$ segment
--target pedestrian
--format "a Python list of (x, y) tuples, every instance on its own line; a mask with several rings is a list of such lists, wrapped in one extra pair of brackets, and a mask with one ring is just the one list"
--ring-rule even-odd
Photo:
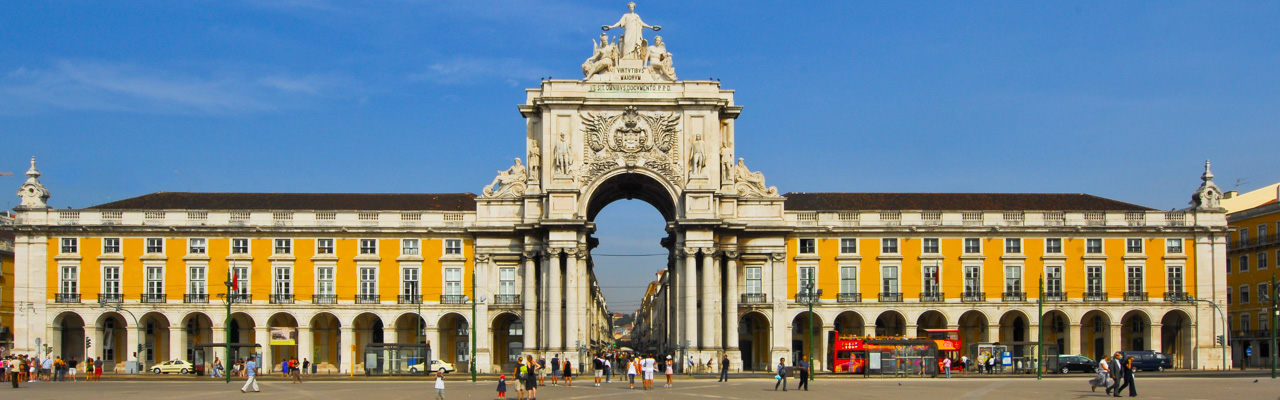
[(1128, 397), (1136, 397), (1136, 387), (1134, 383), (1133, 356), (1122, 357), (1122, 376), (1123, 384), (1114, 391), (1113, 396), (1116, 397), (1120, 397), (1120, 391), (1127, 387), (1129, 392)]
[(673, 366), (674, 364), (671, 356), (668, 356), (666, 363), (665, 369), (666, 383), (664, 387), (670, 388), (673, 387)]
[(100, 382), (104, 367), (104, 363), (101, 357), (94, 361), (95, 372), (94, 375), (94, 382)]
[(612, 364), (610, 360), (611, 357), (606, 357), (604, 360), (604, 365), (605, 383), (611, 383), (612, 368)]
[(547, 361), (544, 356), (540, 356), (537, 364), (538, 364), (537, 372), (538, 382), (539, 385), (545, 385), (545, 382), (548, 371)]
[(796, 389), (798, 389), (803, 386), (805, 391), (808, 391), (808, 386), (810, 370), (811, 365), (809, 359), (807, 355), (804, 355), (798, 365), (800, 372), (800, 379)]
[(290, 371), (293, 379), (293, 383), (301, 383), (301, 375), (299, 369), (299, 363), (296, 357), (290, 360)]
[(643, 375), (643, 388), (647, 390), (651, 389), (653, 385), (653, 376), (656, 369), (656, 362), (651, 355), (646, 355), (646, 358), (642, 361)]
[(687, 366), (688, 370), (687, 369), (686, 373), (691, 376), (693, 373), (696, 365), (694, 359), (692, 355), (690, 355), (687, 362)]
[(437, 371), (435, 384), (434, 387), (436, 391), (436, 400), (442, 400), (445, 398), (444, 393), (445, 388), (444, 381), (444, 368), (442, 368)]
[(720, 364), (720, 379), (716, 382), (728, 382), (728, 372), (730, 363), (727, 354), (724, 354)]
[(573, 370), (574, 370), (572, 361), (566, 358), (565, 364), (563, 370), (566, 387), (571, 387), (573, 378)]
[(987, 363), (987, 374), (991, 374), (995, 373), (996, 361), (997, 357), (993, 355), (992, 357), (988, 358)]
[(76, 378), (77, 368), (79, 363), (77, 357), (73, 356), (68, 363), (68, 367), (67, 370), (70, 376), (71, 381), (75, 382)]
[(525, 399), (525, 382), (527, 381), (526, 376), (528, 373), (528, 366), (527, 366), (524, 358), (518, 358), (513, 375), (515, 385), (517, 393), (517, 399), (521, 400)]
[(951, 378), (951, 371), (952, 361), (948, 356), (947, 358), (943, 358), (942, 363), (942, 368), (944, 369), (946, 378), (949, 379)]
[(593, 357), (592, 361), (592, 365), (594, 372), (594, 387), (600, 387), (603, 380), (604, 361), (599, 354), (598, 354)]
[(1102, 387), (1106, 388), (1106, 392), (1110, 394), (1110, 369), (1108, 357), (1104, 357), (1099, 363), (1096, 369), (1096, 376), (1088, 381), (1091, 387), (1091, 392), (1096, 392), (1096, 387)]
[(86, 374), (85, 373), (86, 382), (91, 382), (93, 378), (94, 372), (94, 359), (91, 357), (87, 357), (84, 364), (85, 364)]
[(256, 381), (257, 370), (256, 372), (257, 364), (251, 357), (245, 364), (246, 384), (240, 389), (242, 393), (246, 393), (251, 386), (254, 392), (261, 392)]
[(777, 372), (774, 378), (778, 381), (775, 384), (775, 391), (777, 391), (779, 386), (781, 386), (783, 391), (787, 391), (786, 384), (786, 373), (785, 358), (780, 358), (779, 362), (777, 366)]
[(215, 360), (213, 364), (212, 378), (217, 378), (223, 376), (223, 365), (219, 357), (215, 357)]
[(55, 356), (53, 367), (52, 381), (62, 381), (65, 379), (64, 368), (66, 367), (66, 363), (59, 354), (58, 356)]
[(552, 377), (553, 386), (558, 386), (558, 381), (561, 376), (562, 372), (561, 370), (562, 366), (561, 361), (557, 352), (553, 357), (551, 361)]
[(1121, 354), (1116, 351), (1108, 362), (1108, 369), (1110, 374), (1111, 384), (1108, 388), (1107, 393), (1115, 397), (1119, 397), (1119, 389), (1123, 379), (1123, 367), (1121, 364)]
[(50, 358), (46, 357), (41, 361), (40, 374), (41, 378), (45, 381), (52, 381), (52, 372), (54, 368), (54, 360)]
[(629, 381), (629, 388), (634, 390), (634, 383), (638, 368), (637, 359), (633, 358), (627, 361), (627, 373)]
[(301, 373), (306, 374), (308, 374), (311, 363), (308, 359), (304, 357), (304, 358), (301, 365), (302, 367)]
[(507, 388), (506, 383), (505, 374), (501, 374), (499, 378), (497, 385), (497, 389), (498, 399), (505, 399), (505, 396)]
[(18, 371), (22, 368), (21, 363), (16, 356), (10, 356), (6, 364), (6, 368), (8, 372), (8, 377), (11, 382), (12, 388), (19, 388), (20, 375)]
[(532, 400), (536, 399), (538, 383), (537, 380), (538, 367), (530, 354), (525, 357), (526, 363), (531, 368), (530, 373), (526, 374), (525, 384), (526, 388), (526, 393), (529, 399)]
[(966, 355), (962, 355), (959, 363), (959, 367), (961, 371), (962, 375), (966, 374), (966, 369), (969, 363), (969, 359)]
[(286, 378), (290, 377), (289, 368), (289, 363), (288, 358), (285, 358), (280, 361), (281, 366), (282, 378)]

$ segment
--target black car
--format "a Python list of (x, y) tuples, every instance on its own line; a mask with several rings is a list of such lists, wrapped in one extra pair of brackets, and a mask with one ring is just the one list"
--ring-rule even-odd
[(1168, 368), (1172, 368), (1172, 361), (1164, 353), (1149, 350), (1145, 351), (1121, 351), (1123, 357), (1133, 357), (1133, 366), (1135, 370), (1142, 371), (1163, 371)]
[(1097, 362), (1081, 355), (1059, 355), (1058, 358), (1057, 372), (1065, 374), (1072, 372), (1079, 372), (1092, 373), (1096, 371), (1098, 364)]

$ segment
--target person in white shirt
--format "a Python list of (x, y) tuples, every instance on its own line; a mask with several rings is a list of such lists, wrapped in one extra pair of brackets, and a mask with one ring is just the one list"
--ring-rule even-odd
[(637, 373), (637, 360), (633, 359), (627, 361), (627, 374), (629, 379), (630, 385), (630, 389), (634, 389), (634, 383), (635, 377)]
[(653, 377), (655, 370), (655, 360), (650, 356), (646, 356), (643, 362), (643, 388), (646, 390), (652, 388), (653, 381)]
[(435, 399), (439, 400), (443, 400), (445, 398), (444, 393), (445, 386), (444, 385), (444, 369), (442, 368), (436, 373), (436, 379), (434, 387), (436, 390), (436, 395)]
[(251, 357), (250, 360), (245, 363), (245, 372), (247, 377), (246, 384), (241, 388), (241, 392), (244, 393), (252, 386), (253, 392), (259, 392), (260, 390), (256, 380), (257, 368), (257, 364)]

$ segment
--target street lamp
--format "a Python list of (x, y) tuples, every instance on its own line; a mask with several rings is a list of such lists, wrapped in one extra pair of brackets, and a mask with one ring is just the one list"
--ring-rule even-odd
[(810, 358), (810, 371), (808, 375), (810, 381), (814, 380), (814, 374), (812, 373), (813, 359), (813, 349), (814, 345), (813, 338), (813, 326), (814, 320), (813, 307), (816, 302), (818, 297), (822, 295), (822, 290), (820, 289), (815, 290), (813, 281), (812, 280), (805, 286), (808, 293), (807, 297), (809, 320), (807, 328), (808, 332), (809, 350), (808, 354)]
[[(472, 382), (477, 382), (477, 373), (475, 353), (476, 353), (476, 331), (477, 326), (476, 322), (477, 314), (477, 307), (478, 303), (482, 303), (487, 300), (487, 296), (479, 296), (479, 299), (472, 299), (465, 295), (464, 294), (463, 299), (464, 302), (470, 302), (472, 305), (472, 316), (471, 325), (469, 328), (471, 335), (471, 349), (468, 362), (472, 375)], [(475, 291), (474, 280), (473, 280), (473, 295)]]

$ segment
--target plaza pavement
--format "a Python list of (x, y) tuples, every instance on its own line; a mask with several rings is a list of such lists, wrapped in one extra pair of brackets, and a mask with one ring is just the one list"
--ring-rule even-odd
[[(817, 379), (809, 392), (793, 390), (797, 380), (789, 379), (790, 392), (773, 391), (774, 380), (769, 378), (739, 378), (721, 384), (712, 379), (677, 379), (675, 388), (662, 388), (662, 380), (655, 381), (656, 388), (648, 391), (628, 390), (626, 384), (615, 382), (596, 389), (590, 380), (575, 382), (575, 387), (540, 387), (539, 399), (839, 399), (1062, 399), (1105, 398), (1102, 389), (1090, 393), (1086, 374), (1040, 380), (1023, 378), (887, 379)], [(21, 389), (13, 390), (6, 384), (0, 387), (4, 397), (20, 396), (27, 399), (198, 399), (265, 398), (273, 400), (298, 399), (357, 399), (364, 400), (429, 399), (433, 397), (432, 381), (378, 380), (316, 380), (294, 385), (276, 376), (260, 382), (261, 393), (241, 394), (238, 389), (245, 383), (242, 379), (233, 380), (230, 384), (206, 378), (179, 377), (172, 379), (105, 380), (99, 383), (69, 382), (23, 383)], [(1146, 375), (1136, 378), (1140, 397), (1146, 399), (1280, 399), (1280, 381), (1261, 376), (1203, 377), (1189, 378)], [(471, 383), (460, 376), (453, 376), (446, 380), (446, 399), (496, 399), (495, 381)], [(516, 400), (516, 392), (508, 391), (508, 398)]]

